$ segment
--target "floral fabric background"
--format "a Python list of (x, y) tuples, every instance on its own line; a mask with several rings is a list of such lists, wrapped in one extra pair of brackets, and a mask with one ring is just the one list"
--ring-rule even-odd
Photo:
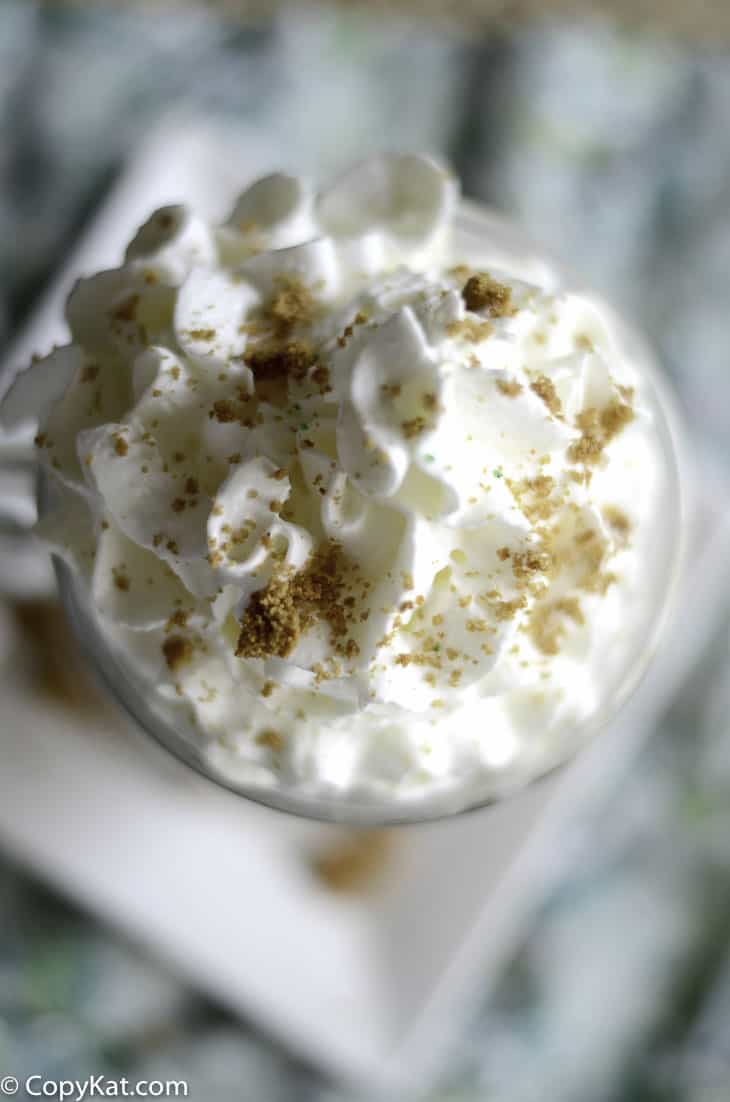
[[(132, 147), (164, 110), (182, 103), (237, 124), (274, 133), (308, 170), (323, 171), (372, 147), (432, 148), (448, 155), (471, 193), (518, 217), (538, 239), (631, 314), (650, 335), (679, 390), (697, 444), (721, 465), (730, 465), (730, 56), (645, 36), (620, 34), (603, 24), (524, 29), (507, 38), (469, 39), (378, 15), (295, 9), (262, 26), (240, 26), (202, 8), (183, 10), (174, 17), (138, 8), (77, 9), (7, 0), (0, 8), (0, 327), (6, 339), (13, 333)], [(727, 1102), (730, 1090), (730, 585), (723, 623), (665, 721), (604, 805), (590, 810), (566, 839), (562, 866), (524, 944), (465, 1035), (436, 1099), (513, 1102)], [(74, 1078), (96, 1072), (140, 1078), (187, 1077), (193, 1099), (340, 1102), (348, 1098), (258, 1034), (206, 1003), (162, 969), (0, 860), (0, 1072)]]

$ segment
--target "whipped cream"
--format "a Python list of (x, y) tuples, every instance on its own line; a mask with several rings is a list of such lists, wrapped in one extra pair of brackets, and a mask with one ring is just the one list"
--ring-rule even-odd
[(120, 267), (79, 281), (67, 303), (71, 341), (21, 373), (2, 405), (5, 423), (38, 418), (37, 453), (58, 488), (59, 507), (40, 522), (40, 532), (85, 581), (111, 646), (171, 712), (185, 709), (201, 752), (215, 770), (236, 782), (331, 796), (411, 799), (453, 785), (483, 789), (510, 770), (528, 774), (545, 767), (605, 704), (612, 676), (636, 651), (636, 607), (645, 605), (651, 565), (646, 556), (662, 499), (662, 461), (647, 380), (623, 350), (604, 310), (586, 295), (518, 278), (518, 264), (506, 270), (468, 260), (453, 234), (459, 196), (456, 179), (432, 158), (410, 155), (368, 159), (318, 194), (297, 177), (270, 175), (243, 192), (224, 225), (212, 226), (184, 206), (163, 207), (137, 232)]

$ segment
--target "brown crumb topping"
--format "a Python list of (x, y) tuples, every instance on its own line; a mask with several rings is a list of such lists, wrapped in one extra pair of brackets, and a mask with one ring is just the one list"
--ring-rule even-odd
[(258, 733), (255, 738), (256, 744), (267, 748), (276, 753), (280, 753), (284, 746), (284, 737), (279, 733), (269, 728)]
[(352, 659), (358, 652), (353, 640), (347, 638), (349, 626), (355, 621), (355, 602), (349, 603), (350, 589), (357, 572), (353, 563), (348, 560), (337, 543), (328, 542), (310, 557), (309, 562), (297, 573), (286, 567), (276, 570), (268, 584), (252, 595), (241, 621), (241, 629), (235, 655), (246, 658), (288, 657), (304, 633), (317, 622), (326, 622), (337, 651)]
[(188, 611), (181, 609), (177, 609), (170, 616), (165, 626), (166, 635), (170, 633), (176, 628), (185, 628), (187, 624), (190, 614)]
[(132, 294), (112, 310), (111, 315), (114, 320), (130, 322), (135, 320), (140, 298), (139, 294)]
[(581, 437), (569, 446), (567, 454), (570, 461), (588, 466), (598, 462), (606, 445), (634, 419), (634, 409), (627, 403), (617, 399), (599, 411), (596, 407), (590, 407), (582, 411), (576, 419), (577, 426), (581, 431)]
[(487, 310), (494, 317), (506, 316), (515, 312), (511, 300), (512, 293), (510, 287), (497, 281), (485, 271), (473, 275), (467, 280), (462, 290), (462, 297), (468, 310), (474, 311)]
[(251, 369), (257, 381), (279, 381), (292, 377), (296, 379), (304, 378), (308, 370), (316, 364), (316, 357), (307, 343), (299, 340), (283, 341), (271, 340), (260, 342), (243, 356), (244, 361)]
[(515, 380), (510, 380), (498, 379), (496, 384), (499, 391), (504, 395), (511, 398), (516, 397), (523, 390), (523, 386)]
[(191, 640), (181, 635), (172, 635), (165, 639), (162, 645), (162, 652), (168, 667), (171, 671), (175, 671), (181, 666), (190, 662), (193, 655), (193, 646)]
[(528, 634), (536, 648), (547, 656), (553, 656), (559, 653), (560, 643), (566, 632), (566, 618), (578, 626), (584, 624), (584, 617), (578, 597), (567, 596), (535, 605), (531, 611), (528, 622)]
[(548, 552), (534, 549), (529, 549), (522, 552), (513, 552), (512, 557), (512, 564), (513, 572), (518, 583), (524, 583), (532, 581), (537, 575), (549, 573), (553, 560)]
[(622, 537), (627, 537), (631, 529), (631, 522), (627, 515), (623, 510), (616, 506), (610, 505), (605, 505), (602, 511), (603, 518), (614, 533)]
[(549, 519), (562, 503), (562, 499), (557, 492), (557, 485), (555, 479), (548, 475), (539, 475), (521, 480), (506, 480), (508, 487), (521, 511), (531, 522), (536, 523)]
[(410, 439), (418, 436), (428, 429), (428, 425), (426, 419), (422, 416), (417, 416), (401, 423), (401, 428), (405, 437)]
[(523, 595), (510, 600), (494, 600), (487, 595), (491, 603), (491, 606), (497, 621), (502, 622), (514, 619), (517, 613), (526, 607), (527, 603), (526, 597)]
[(614, 438), (634, 417), (634, 411), (629, 404), (617, 401), (611, 403), (601, 411), (599, 419), (600, 426), (606, 442)]
[(211, 417), (215, 417), (218, 422), (223, 423), (234, 422), (237, 418), (237, 412), (234, 403), (228, 399), (219, 399), (214, 402), (211, 413)]
[(331, 891), (344, 894), (357, 892), (368, 889), (385, 867), (393, 844), (393, 832), (369, 830), (355, 831), (348, 839), (331, 844), (311, 859), (312, 873), (322, 885)]
[(453, 338), (460, 338), (475, 343), (479, 343), (485, 340), (494, 332), (494, 328), (489, 321), (482, 321), (471, 318), (465, 318), (452, 322), (447, 327), (447, 334)]
[(543, 402), (554, 417), (562, 417), (562, 405), (553, 383), (546, 375), (542, 374), (530, 384), (530, 388)]
[(114, 450), (116, 455), (123, 457), (127, 455), (129, 450), (128, 441), (122, 436), (117, 433), (114, 437)]
[(317, 363), (317, 358), (306, 341), (294, 336), (296, 328), (310, 326), (319, 314), (319, 307), (310, 289), (297, 276), (281, 275), (275, 279), (272, 296), (262, 309), (259, 316), (246, 326), (245, 330), (258, 339), (240, 357), (251, 369), (257, 382), (280, 382), (289, 378), (302, 380), (310, 369), (314, 367), (316, 374), (315, 383), (323, 394), (330, 389), (329, 371), (327, 367)]
[(275, 288), (273, 296), (264, 311), (265, 316), (280, 330), (287, 331), (297, 325), (309, 325), (315, 320), (317, 313), (317, 305), (310, 289), (297, 277), (281, 275), (275, 281)]
[(128, 592), (131, 588), (131, 581), (124, 565), (112, 567), (112, 576), (115, 587), (121, 591)]
[(311, 379), (318, 387), (322, 395), (331, 391), (330, 378), (330, 370), (325, 366), (320, 364), (311, 371)]

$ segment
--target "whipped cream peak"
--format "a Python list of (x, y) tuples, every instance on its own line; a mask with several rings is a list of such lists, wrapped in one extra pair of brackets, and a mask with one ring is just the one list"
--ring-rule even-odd
[(414, 154), (382, 155), (372, 157), (353, 166), (319, 195), (316, 208), (319, 221), (325, 232), (336, 238), (357, 238), (373, 232), (381, 233), (392, 250), (414, 270), (432, 263), (434, 251), (442, 245), (459, 197), (459, 186), (454, 176), (434, 158)]
[(139, 230), (128, 246), (125, 255), (125, 265), (128, 270), (140, 272), (143, 280), (148, 283), (158, 281), (172, 287), (178, 287), (194, 266), (215, 264), (217, 257), (214, 236), (209, 226), (194, 212), (184, 205), (170, 205), (157, 210)]
[(222, 226), (211, 226), (184, 205), (156, 211), (132, 239), (121, 267), (79, 280), (66, 307), (72, 342), (21, 373), (0, 408), (5, 424), (38, 417), (38, 454), (59, 490), (62, 506), (42, 521), (42, 534), (80, 572), (114, 646), (193, 719), (204, 749), (219, 769), (263, 783), (381, 795), (412, 794), (539, 758), (561, 735), (593, 714), (601, 703), (601, 654), (639, 599), (646, 569), (637, 550), (654, 508), (662, 476), (641, 372), (623, 353), (598, 302), (547, 281), (543, 287), (464, 258), (453, 233), (460, 190), (453, 176), (433, 158), (410, 154), (371, 157), (319, 192), (295, 176), (271, 174), (244, 190)]
[(238, 198), (225, 224), (226, 228), (249, 240), (251, 249), (284, 249), (317, 236), (318, 229), (314, 214), (314, 192), (310, 184), (301, 178), (281, 173), (275, 173), (258, 180)]

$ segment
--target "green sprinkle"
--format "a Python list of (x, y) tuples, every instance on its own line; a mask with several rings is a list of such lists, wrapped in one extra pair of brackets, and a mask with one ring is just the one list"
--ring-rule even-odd
[(495, 468), (492, 473), (494, 477), (498, 478), (502, 478), (503, 476), (503, 472), (501, 468)]
[(425, 454), (423, 458), (426, 462), (431, 462), (435, 461), (435, 456), (432, 454)]

